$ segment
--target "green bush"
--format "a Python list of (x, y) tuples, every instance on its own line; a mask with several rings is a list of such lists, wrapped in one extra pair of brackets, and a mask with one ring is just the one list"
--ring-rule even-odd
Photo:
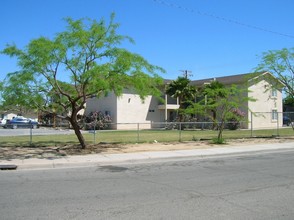
[(226, 144), (225, 139), (221, 138), (220, 139), (218, 138), (213, 138), (212, 141), (213, 144)]
[(227, 121), (226, 127), (230, 130), (238, 130), (236, 129), (240, 128), (240, 121), (244, 119), (245, 115), (245, 113), (240, 110), (241, 109), (236, 108), (234, 109), (230, 112), (229, 118), (228, 116)]

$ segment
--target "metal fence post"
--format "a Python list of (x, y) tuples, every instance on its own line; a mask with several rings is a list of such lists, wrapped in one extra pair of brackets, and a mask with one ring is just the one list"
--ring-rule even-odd
[(95, 145), (96, 141), (96, 131), (97, 121), (96, 119), (95, 123), (93, 131), (94, 129), (93, 137), (94, 135), (93, 139), (95, 139), (93, 141)]
[(182, 126), (181, 122), (179, 122), (179, 142), (181, 142), (181, 134)]
[(140, 140), (139, 133), (140, 125), (141, 124), (137, 123), (137, 142), (141, 141)]
[(279, 113), (277, 111), (277, 136), (279, 136)]
[(30, 128), (30, 146), (32, 146), (32, 137), (33, 133), (32, 135), (33, 132), (32, 131), (33, 125), (31, 125)]
[(93, 143), (96, 144), (96, 129), (94, 127), (93, 139)]
[(251, 112), (251, 139), (253, 136), (253, 112)]

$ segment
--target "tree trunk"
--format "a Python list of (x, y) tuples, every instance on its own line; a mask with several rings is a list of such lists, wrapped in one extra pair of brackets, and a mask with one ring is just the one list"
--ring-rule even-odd
[(222, 135), (223, 129), (221, 128), (219, 128), (218, 137), (217, 139), (220, 144), (222, 141)]
[(223, 139), (222, 141), (223, 137), (223, 134), (222, 136), (224, 128), (224, 124), (223, 121), (219, 124), (221, 125), (217, 128), (219, 129), (218, 135), (218, 139), (217, 137), (219, 143), (222, 143)]
[(84, 138), (80, 130), (80, 126), (78, 124), (77, 120), (74, 120), (72, 117), (70, 121), (70, 122), (74, 130), (77, 137), (82, 148), (83, 149), (87, 148), (86, 147), (85, 139)]
[(218, 117), (216, 115), (216, 111), (214, 110), (210, 110), (212, 111), (212, 115), (213, 121), (212, 130), (217, 130), (218, 128), (216, 117)]

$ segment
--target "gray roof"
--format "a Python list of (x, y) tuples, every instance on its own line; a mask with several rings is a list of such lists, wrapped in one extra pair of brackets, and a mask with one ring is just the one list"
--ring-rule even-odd
[(202, 86), (206, 83), (208, 83), (212, 81), (217, 81), (225, 85), (234, 84), (238, 84), (243, 83), (249, 80), (249, 79), (254, 77), (256, 73), (248, 73), (244, 74), (241, 74), (228, 76), (220, 77), (210, 78), (199, 80), (195, 80), (191, 81), (191, 85), (197, 86), (198, 87)]
[[(204, 84), (209, 83), (213, 81), (217, 81), (225, 85), (240, 84), (242, 84), (249, 81), (250, 80), (263, 75), (267, 74), (277, 81), (276, 82), (280, 84), (283, 88), (284, 84), (282, 82), (269, 72), (265, 71), (261, 72), (248, 73), (235, 75), (234, 75), (219, 77), (210, 78), (198, 80), (193, 80), (189, 83), (192, 85), (198, 87), (202, 87)], [(168, 84), (174, 80), (165, 79), (163, 83)]]

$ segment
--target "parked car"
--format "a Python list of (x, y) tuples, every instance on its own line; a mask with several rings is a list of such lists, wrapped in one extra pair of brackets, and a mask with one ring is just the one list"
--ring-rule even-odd
[(5, 123), (4, 128), (14, 128), (12, 129), (21, 128), (31, 128), (35, 129), (40, 127), (39, 126), (38, 122), (27, 118), (19, 117), (17, 117), (10, 120), (7, 120), (6, 125)]
[(283, 116), (283, 125), (289, 126), (291, 123), (291, 119), (289, 117), (285, 116)]
[(0, 126), (4, 127), (7, 121), (7, 119), (5, 118), (1, 120)]

